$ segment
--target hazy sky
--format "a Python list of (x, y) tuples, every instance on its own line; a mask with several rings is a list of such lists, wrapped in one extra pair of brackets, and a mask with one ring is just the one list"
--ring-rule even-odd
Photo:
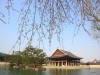
[[(93, 61), (95, 59), (100, 60), (100, 44), (94, 39), (88, 36), (88, 34), (81, 28), (78, 33), (74, 38), (73, 40), (74, 32), (74, 28), (71, 26), (67, 26), (69, 27), (64, 27), (63, 34), (63, 45), (62, 45), (61, 46), (57, 40), (57, 37), (54, 36), (52, 40), (52, 41), (50, 49), (49, 48), (49, 44), (47, 39), (46, 39), (42, 42), (44, 42), (44, 52), (46, 52), (49, 57), (57, 48), (58, 48), (66, 50), (72, 52), (74, 54), (83, 58), (83, 61)], [(6, 53), (10, 53), (9, 52), (15, 43), (17, 39), (18, 35), (18, 26), (19, 22), (18, 19), (18, 15), (17, 13), (13, 11), (13, 15), (11, 12), (11, 16), (9, 24), (8, 23), (8, 19), (9, 18), (4, 18), (4, 19), (7, 23), (5, 24), (0, 21), (0, 52)], [(2, 4), (0, 6), (0, 11), (1, 11), (6, 14), (7, 17), (8, 17), (8, 14), (6, 9), (3, 9), (5, 8), (1, 6), (6, 2), (2, 2)], [(38, 37), (37, 36), (33, 37), (35, 38), (33, 41), (33, 46), (36, 47), (37, 47), (38, 43), (38, 41), (34, 40)], [(18, 50), (16, 47), (15, 51)], [(42, 45), (41, 48), (43, 48)], [(25, 47), (21, 48), (24, 49), (24, 48)], [(88, 23), (87, 25), (89, 25)], [(62, 44), (62, 42), (61, 43)]]

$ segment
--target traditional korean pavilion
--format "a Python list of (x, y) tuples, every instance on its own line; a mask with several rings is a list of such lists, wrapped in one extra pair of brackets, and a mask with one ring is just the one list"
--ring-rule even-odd
[(52, 66), (79, 66), (80, 64), (80, 59), (82, 59), (82, 58), (75, 55), (70, 52), (63, 50), (58, 49), (51, 55), (53, 56), (49, 57), (49, 65)]

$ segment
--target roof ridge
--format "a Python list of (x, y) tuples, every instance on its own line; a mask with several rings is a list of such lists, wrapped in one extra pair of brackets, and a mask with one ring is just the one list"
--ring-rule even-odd
[[(67, 56), (78, 59), (82, 59), (82, 58), (74, 54), (69, 51), (68, 51), (61, 49), (57, 49), (52, 55), (58, 50), (64, 54), (61, 54), (60, 56), (64, 55)], [(56, 56), (52, 56), (50, 57), (54, 57)], [(58, 56), (59, 56), (59, 55), (55, 55)]]
[(65, 50), (59, 49), (60, 51), (66, 55), (69, 55), (63, 51)]
[[(74, 56), (78, 58), (82, 58), (74, 54), (71, 52), (70, 51), (62, 50), (64, 52), (64, 54), (69, 55), (69, 54), (67, 54), (67, 53), (70, 53), (72, 55), (72, 58)], [(66, 52), (68, 52), (66, 53)], [(65, 52), (64, 52), (65, 51)]]

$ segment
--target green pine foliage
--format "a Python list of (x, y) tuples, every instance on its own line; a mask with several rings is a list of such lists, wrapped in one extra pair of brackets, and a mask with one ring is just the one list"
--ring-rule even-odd
[(46, 53), (44, 53), (42, 49), (34, 48), (31, 46), (30, 47), (26, 47), (24, 51), (20, 52), (22, 51), (13, 52), (13, 54), (11, 56), (10, 62), (17, 64), (17, 66), (21, 65), (25, 65), (30, 66), (30, 65), (34, 67), (38, 66), (42, 66), (42, 64), (45, 64), (47, 59), (46, 57)]

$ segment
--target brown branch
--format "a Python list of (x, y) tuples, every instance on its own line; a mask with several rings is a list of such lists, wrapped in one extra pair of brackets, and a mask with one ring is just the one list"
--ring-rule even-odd
[(0, 21), (4, 23), (5, 25), (6, 23), (6, 22), (0, 18)]

